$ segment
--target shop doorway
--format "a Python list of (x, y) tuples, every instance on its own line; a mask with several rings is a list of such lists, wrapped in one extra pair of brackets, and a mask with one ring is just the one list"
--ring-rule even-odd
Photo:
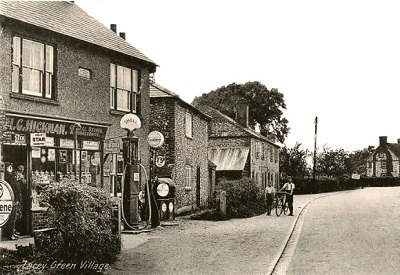
[(4, 163), (11, 163), (13, 168), (13, 175), (17, 171), (19, 166), (23, 166), (23, 172), (22, 174), (25, 180), (19, 181), (21, 182), (22, 208), (21, 212), (22, 216), (18, 225), (16, 225), (21, 234), (25, 235), (28, 234), (29, 224), (29, 215), (28, 215), (30, 207), (30, 202), (28, 198), (30, 197), (28, 190), (27, 173), (27, 160), (28, 156), (27, 147), (25, 146), (7, 145), (3, 145), (3, 159)]

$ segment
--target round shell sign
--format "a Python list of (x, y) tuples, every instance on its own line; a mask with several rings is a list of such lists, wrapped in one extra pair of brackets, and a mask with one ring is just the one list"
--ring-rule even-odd
[(126, 129), (130, 131), (141, 128), (141, 122), (140, 118), (137, 115), (130, 113), (123, 116), (120, 121), (120, 127), (124, 129)]
[(14, 195), (11, 186), (5, 181), (0, 179), (0, 228), (8, 221), (12, 212), (13, 208), (13, 201)]
[(148, 138), (148, 144), (153, 148), (157, 148), (161, 147), (164, 143), (164, 138), (163, 134), (157, 131), (153, 131), (149, 133)]

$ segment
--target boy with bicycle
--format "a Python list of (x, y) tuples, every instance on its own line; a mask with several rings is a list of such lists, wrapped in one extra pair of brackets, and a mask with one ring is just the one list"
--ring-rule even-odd
[(293, 192), (295, 188), (295, 184), (292, 182), (292, 178), (290, 175), (288, 178), (288, 182), (284, 184), (282, 188), (279, 191), (279, 192), (284, 191), (287, 193), (286, 196), (286, 200), (288, 203), (289, 210), (290, 212), (289, 216), (293, 216)]

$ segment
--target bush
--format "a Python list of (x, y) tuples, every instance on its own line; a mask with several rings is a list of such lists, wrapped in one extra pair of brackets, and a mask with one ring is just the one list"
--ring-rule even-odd
[(39, 245), (37, 248), (37, 254), (38, 258), (47, 262), (59, 262), (76, 263), (78, 268), (85, 261), (93, 261), (99, 264), (110, 264), (115, 262), (118, 252), (119, 254), (121, 241), (118, 235), (113, 232), (112, 209), (112, 201), (108, 193), (103, 190), (97, 188), (71, 181), (67, 180), (60, 183), (55, 183), (51, 184), (44, 189), (41, 194), (41, 201), (49, 206), (48, 211), (49, 227), (56, 229), (50, 234), (41, 234), (37, 236)]
[(256, 183), (252, 179), (248, 178), (244, 178), (239, 180), (225, 180), (225, 179), (221, 181), (221, 189), (226, 191), (227, 209), (227, 218), (241, 218), (250, 217), (264, 213), (266, 208), (264, 193)]

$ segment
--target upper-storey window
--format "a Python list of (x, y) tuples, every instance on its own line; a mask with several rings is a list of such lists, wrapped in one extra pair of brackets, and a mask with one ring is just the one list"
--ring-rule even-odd
[(122, 66), (114, 64), (110, 64), (110, 108), (114, 110), (132, 112), (136, 113), (138, 110), (138, 95), (139, 91), (138, 89), (139, 75), (137, 70), (132, 69)]
[(193, 126), (192, 115), (191, 113), (187, 112), (185, 116), (185, 133), (186, 137), (192, 138), (193, 131), (192, 126)]
[(17, 36), (13, 37), (12, 86), (12, 91), (15, 93), (19, 93), (34, 96), (52, 99), (54, 98), (54, 90), (53, 86), (54, 78), (54, 50), (53, 46), (41, 43)]

